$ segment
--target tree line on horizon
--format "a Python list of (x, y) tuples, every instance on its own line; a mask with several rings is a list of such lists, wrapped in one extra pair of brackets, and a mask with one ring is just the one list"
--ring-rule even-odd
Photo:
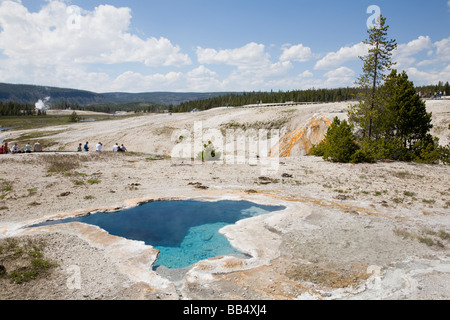
[(11, 102), (5, 102), (7, 103), (0, 102), (0, 116), (37, 116), (46, 115), (46, 111), (36, 110), (36, 106), (28, 104), (23, 104), (15, 102), (9, 101)]
[[(189, 112), (195, 109), (203, 111), (218, 107), (231, 106), (237, 107), (247, 105), (261, 103), (283, 103), (292, 101), (302, 103), (312, 102), (313, 103), (323, 103), (349, 101), (359, 101), (368, 88), (354, 87), (347, 87), (345, 88), (321, 89), (314, 88), (305, 90), (258, 92), (229, 93), (210, 98), (183, 102), (177, 105), (148, 102), (133, 102), (118, 104), (95, 104), (83, 106), (65, 101), (52, 104), (49, 108), (66, 110), (99, 112), (112, 114), (119, 111), (142, 113), (156, 113), (171, 112), (176, 113), (185, 112)], [(45, 115), (45, 111), (36, 110), (34, 105), (19, 103), (10, 101), (8, 102), (0, 102), (0, 116), (22, 116)], [(416, 87), (415, 92), (420, 93), (423, 98), (432, 98), (435, 93), (444, 92), (450, 95), (450, 86), (448, 81), (444, 84), (441, 80), (438, 84)]]
[(200, 100), (184, 102), (176, 106), (171, 105), (169, 111), (174, 112), (188, 112), (197, 109), (203, 111), (218, 107), (231, 106), (236, 107), (260, 103), (261, 104), (271, 103), (300, 102), (337, 102), (355, 100), (361, 91), (359, 88), (354, 88), (349, 87), (345, 88), (325, 89), (314, 89), (286, 91), (254, 92), (233, 93), (211, 98)]
[[(287, 91), (253, 92), (234, 93), (206, 99), (183, 102), (176, 106), (172, 105), (169, 106), (169, 111), (174, 113), (183, 112), (189, 112), (195, 109), (203, 111), (218, 107), (231, 106), (236, 107), (260, 103), (283, 103), (292, 101), (302, 103), (308, 102), (317, 103), (315, 102), (324, 103), (350, 101), (356, 101), (360, 99), (367, 90), (367, 88), (357, 87), (348, 87), (344, 88), (324, 89), (315, 89)], [(437, 85), (429, 85), (416, 87), (415, 92), (420, 93), (423, 98), (432, 98), (435, 93), (444, 92), (450, 95), (450, 86), (448, 81), (444, 84), (441, 80)]]

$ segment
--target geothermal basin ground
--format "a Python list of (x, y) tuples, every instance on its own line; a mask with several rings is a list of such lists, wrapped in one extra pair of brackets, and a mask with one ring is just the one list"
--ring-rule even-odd
[[(311, 145), (321, 140), (334, 116), (345, 118), (348, 103), (322, 104), (259, 108), (220, 108), (198, 113), (150, 115), (106, 121), (80, 123), (42, 129), (41, 138), (52, 142), (51, 153), (7, 155), (1, 156), (0, 243), (3, 249), (13, 241), (42, 243), (43, 256), (56, 265), (31, 281), (18, 285), (5, 277), (0, 277), (1, 288), (0, 299), (115, 300), (141, 299), (156, 300), (205, 300), (384, 299), (402, 300), (421, 299), (447, 300), (450, 296), (450, 183), (449, 166), (386, 161), (373, 164), (342, 164), (325, 162), (321, 158), (305, 156)], [(110, 234), (98, 227), (78, 222), (34, 228), (26, 227), (46, 221), (85, 215), (89, 213), (127, 209), (153, 200), (195, 200), (213, 202), (224, 200), (249, 201), (262, 205), (283, 206), (285, 210), (244, 219), (220, 229), (231, 245), (244, 255), (226, 255), (203, 260), (183, 269), (153, 268), (160, 251), (149, 245)], [(262, 161), (251, 162), (195, 161), (195, 154), (185, 159), (172, 157), (174, 149), (186, 142), (196, 123), (201, 123), (203, 130), (214, 129), (225, 134), (229, 130), (249, 132), (256, 129), (279, 130), (277, 167), (270, 171)], [(428, 111), (433, 113), (433, 133), (444, 144), (449, 143), (450, 101), (427, 100)], [(70, 153), (87, 140), (93, 150), (97, 142), (103, 142), (103, 152)], [(5, 131), (0, 136), (12, 142), (30, 131)], [(14, 269), (16, 262), (0, 253), (5, 271)], [(115, 142), (127, 146), (128, 153), (112, 153)]]

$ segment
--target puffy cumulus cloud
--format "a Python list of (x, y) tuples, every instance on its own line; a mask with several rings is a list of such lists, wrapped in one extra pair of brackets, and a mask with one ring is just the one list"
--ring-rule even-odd
[(405, 71), (407, 72), (409, 79), (413, 81), (415, 85), (423, 85), (436, 84), (440, 81), (447, 81), (447, 79), (450, 79), (450, 65), (448, 65), (442, 69), (424, 70), (419, 70), (414, 67), (407, 68)]
[(311, 71), (307, 70), (305, 70), (305, 71), (298, 75), (298, 77), (303, 79), (308, 78), (310, 78), (314, 76), (314, 75)]
[(264, 44), (258, 44), (253, 42), (245, 45), (239, 48), (218, 50), (211, 48), (197, 48), (197, 55), (199, 63), (203, 64), (218, 65), (226, 65), (236, 67), (224, 79), (220, 81), (222, 91), (223, 90), (231, 91), (235, 90), (239, 91), (246, 90), (262, 90), (266, 89), (272, 78), (285, 77), (292, 68), (292, 61), (271, 61), (270, 56), (265, 50)]
[[(400, 44), (399, 46), (398, 52), (395, 53), (394, 58), (398, 63), (395, 67), (399, 70), (405, 70), (412, 81), (417, 85), (421, 85), (436, 84), (440, 81), (445, 81), (450, 78), (450, 67), (449, 63), (450, 59), (450, 37), (433, 43), (430, 38), (421, 36), (421, 37), (406, 44)], [(423, 55), (419, 55), (422, 51)], [(422, 58), (426, 56), (426, 60)]]
[(398, 44), (397, 50), (394, 51), (392, 60), (398, 64), (394, 67), (401, 69), (407, 67), (416, 62), (416, 58), (413, 56), (423, 51), (431, 49), (433, 45), (430, 36), (419, 36), (418, 38), (409, 42), (405, 44)]
[(263, 44), (259, 44), (252, 42), (240, 48), (232, 49), (216, 50), (211, 48), (207, 48), (197, 47), (197, 56), (199, 63), (204, 64), (224, 64), (234, 66), (249, 66), (256, 65), (267, 62), (269, 59), (269, 55), (265, 51), (265, 47)]
[(209, 91), (216, 91), (217, 89), (223, 87), (221, 83), (218, 79), (218, 74), (202, 65), (190, 71), (186, 74), (185, 91), (197, 91), (195, 92), (202, 91), (206, 92)]
[(116, 78), (112, 81), (110, 87), (114, 91), (118, 91), (126, 89), (127, 92), (144, 92), (151, 91), (152, 88), (158, 88), (158, 90), (163, 90), (172, 88), (173, 86), (181, 83), (183, 79), (183, 74), (180, 72), (171, 72), (164, 74), (159, 73), (148, 75), (144, 75), (140, 73), (131, 71), (128, 71), (123, 73)]
[[(173, 45), (167, 38), (149, 38), (143, 39), (129, 32), (131, 21), (131, 10), (127, 8), (119, 8), (109, 5), (100, 5), (90, 12), (76, 6), (69, 6), (66, 1), (58, 0), (49, 1), (37, 12), (32, 13), (19, 1), (3, 0), (0, 4), (0, 49), (9, 67), (7, 70), (3, 69), (2, 73), (10, 74), (10, 78), (15, 74), (27, 70), (27, 74), (36, 74), (45, 73), (44, 69), (53, 68), (53, 75), (69, 68), (69, 73), (78, 66), (79, 76), (85, 76), (86, 65), (94, 63), (101, 64), (117, 64), (127, 62), (143, 63), (147, 66), (184, 66), (192, 63), (188, 55), (181, 53), (180, 47)], [(77, 83), (84, 80), (78, 79)]]
[(450, 37), (441, 40), (434, 43), (434, 45), (436, 48), (436, 54), (439, 60), (448, 61), (450, 60)]
[(299, 45), (295, 45), (288, 47), (283, 48), (283, 52), (281, 56), (280, 57), (280, 61), (288, 61), (305, 62), (310, 60), (315, 57), (314, 56), (312, 52), (311, 48), (303, 46), (302, 44), (297, 44)]
[(216, 90), (222, 86), (222, 83), (217, 79), (218, 74), (201, 65), (185, 73), (179, 72), (169, 72), (165, 74), (159, 73), (148, 75), (144, 75), (138, 72), (128, 71), (123, 73), (110, 82), (109, 86), (114, 91), (120, 91), (126, 89), (127, 92), (167, 91), (175, 91), (186, 92), (190, 91), (197, 92), (204, 92)]
[(355, 73), (352, 69), (345, 67), (341, 67), (334, 70), (329, 71), (323, 75), (326, 79), (326, 80), (323, 85), (323, 87), (331, 88), (336, 87), (341, 87), (352, 86), (355, 80)]
[(318, 70), (321, 69), (327, 70), (335, 68), (340, 66), (344, 63), (353, 60), (357, 60), (361, 56), (367, 55), (368, 51), (368, 45), (361, 42), (350, 47), (342, 47), (337, 51), (326, 54), (324, 58), (320, 59), (315, 65), (314, 69)]

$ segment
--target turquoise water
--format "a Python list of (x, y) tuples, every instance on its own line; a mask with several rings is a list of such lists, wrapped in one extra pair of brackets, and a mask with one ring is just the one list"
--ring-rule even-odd
[(199, 261), (217, 256), (241, 253), (230, 245), (225, 236), (221, 235), (218, 231), (225, 226), (247, 218), (286, 209), (282, 206), (271, 206), (261, 205), (246, 201), (234, 201), (226, 200), (214, 202), (209, 202), (190, 200), (182, 201), (160, 201), (150, 202), (131, 209), (110, 213), (98, 213), (85, 216), (58, 221), (49, 221), (33, 227), (39, 226), (72, 222), (81, 222), (98, 226), (111, 234), (133, 240), (142, 241), (160, 250), (160, 255), (154, 266), (165, 266), (172, 269), (187, 267)]

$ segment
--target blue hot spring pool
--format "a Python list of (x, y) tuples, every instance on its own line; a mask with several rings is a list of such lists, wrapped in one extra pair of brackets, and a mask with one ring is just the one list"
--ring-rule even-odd
[(142, 241), (160, 250), (160, 255), (154, 267), (163, 266), (172, 269), (187, 267), (199, 261), (222, 255), (237, 254), (241, 253), (233, 248), (225, 237), (217, 231), (223, 227), (243, 219), (285, 209), (285, 206), (273, 206), (261, 205), (246, 201), (235, 201), (227, 200), (212, 202), (190, 200), (178, 201), (156, 201), (143, 204), (133, 208), (111, 213), (96, 213), (85, 216), (57, 221), (49, 221), (32, 227), (73, 222), (80, 222), (98, 226), (113, 235), (133, 240)]

